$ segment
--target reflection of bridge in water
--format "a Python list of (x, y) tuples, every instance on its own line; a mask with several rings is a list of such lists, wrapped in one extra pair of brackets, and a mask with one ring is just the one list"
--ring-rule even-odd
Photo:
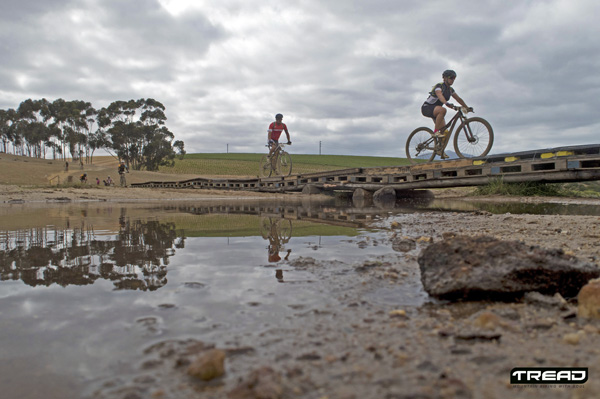
[(570, 182), (592, 180), (600, 180), (600, 144), (555, 148), (514, 153), (489, 155), (485, 157), (419, 164), (410, 166), (400, 166), (356, 168), (269, 178), (197, 178), (183, 181), (151, 182), (131, 184), (136, 187), (214, 189), (278, 192), (293, 191), (302, 191), (307, 188), (322, 190), (355, 190), (359, 188), (370, 191), (375, 191), (385, 187), (391, 187), (398, 190), (454, 187), (484, 185), (495, 179), (501, 178), (507, 182), (525, 182), (530, 181), (553, 182)]
[(207, 205), (193, 205), (183, 204), (164, 208), (197, 215), (219, 214), (224, 215), (233, 215), (237, 214), (252, 215), (263, 217), (276, 217), (293, 220), (355, 228), (360, 228), (368, 226), (370, 222), (383, 214), (387, 214), (389, 210), (395, 210), (396, 212), (411, 211), (432, 201), (432, 198), (415, 198), (415, 199), (383, 204), (373, 205), (370, 201), (366, 206), (358, 207), (352, 206), (349, 201), (344, 205), (336, 204), (333, 200), (315, 204), (271, 204), (242, 202), (238, 203)]

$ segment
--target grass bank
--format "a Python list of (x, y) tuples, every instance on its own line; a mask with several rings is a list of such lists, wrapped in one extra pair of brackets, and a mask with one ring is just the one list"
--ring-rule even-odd
[[(159, 171), (163, 173), (186, 174), (195, 174), (205, 176), (223, 175), (230, 176), (256, 176), (258, 172), (258, 164), (263, 154), (243, 153), (213, 153), (209, 154), (186, 154), (183, 160), (177, 159), (173, 167), (161, 167)], [(293, 173), (307, 173), (350, 168), (367, 167), (397, 166), (408, 165), (409, 161), (405, 158), (358, 156), (326, 155), (292, 154)]]

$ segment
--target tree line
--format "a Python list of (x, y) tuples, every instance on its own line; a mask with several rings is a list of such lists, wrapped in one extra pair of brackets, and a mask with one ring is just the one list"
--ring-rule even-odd
[(125, 161), (131, 169), (156, 171), (159, 166), (172, 164), (178, 154), (181, 158), (185, 153), (183, 140), (174, 140), (174, 136), (165, 125), (166, 117), (164, 105), (153, 99), (144, 99), (113, 102), (107, 107), (96, 110), (91, 103), (79, 100), (69, 101), (58, 99), (52, 102), (45, 99), (37, 100), (28, 99), (22, 102), (17, 109), (0, 110), (0, 152), (39, 158), (66, 159), (70, 157), (75, 161), (92, 163), (94, 152), (99, 149), (103, 149)]

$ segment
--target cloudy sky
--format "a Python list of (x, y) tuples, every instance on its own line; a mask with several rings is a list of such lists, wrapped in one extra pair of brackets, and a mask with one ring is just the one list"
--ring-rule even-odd
[(404, 157), (404, 142), (413, 128), (433, 123), (420, 115), (420, 107), (432, 85), (440, 81), (442, 71), (451, 67), (459, 73), (454, 88), (460, 96), (494, 127), (496, 139), (492, 153), (508, 152), (600, 142), (600, 112), (595, 98), (600, 94), (600, 2), (596, 0), (466, 0), (460, 1), (362, 0), (4, 0), (0, 6), (0, 109), (16, 108), (25, 99), (86, 100), (98, 109), (118, 100), (153, 98), (165, 104), (168, 128), (185, 143), (187, 152), (263, 152), (267, 127), (277, 112), (283, 113), (294, 143), (290, 150), (296, 153), (318, 153), (320, 141), (323, 153)]

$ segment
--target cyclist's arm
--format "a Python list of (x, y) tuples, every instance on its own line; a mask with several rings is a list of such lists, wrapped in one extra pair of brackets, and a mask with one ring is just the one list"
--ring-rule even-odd
[(459, 97), (456, 93), (453, 93), (452, 96), (456, 101), (464, 107), (468, 108), (467, 104), (465, 103), (463, 99)]
[(438, 87), (435, 91), (435, 93), (438, 98), (442, 103), (442, 105), (446, 105), (447, 102), (444, 96), (443, 95), (442, 90), (439, 88)]
[(291, 143), (290, 135), (287, 129), (287, 127), (285, 127), (284, 130), (286, 134), (288, 143)]

